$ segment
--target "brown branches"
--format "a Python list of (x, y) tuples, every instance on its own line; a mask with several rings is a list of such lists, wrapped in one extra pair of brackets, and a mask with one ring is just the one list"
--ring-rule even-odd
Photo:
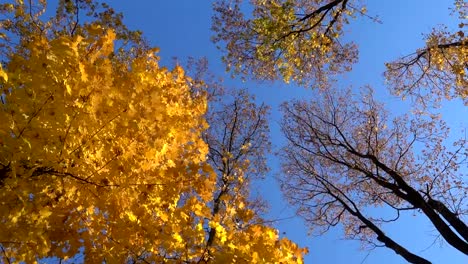
[[(342, 12), (346, 10), (346, 5), (349, 0), (335, 0), (325, 5), (320, 7), (312, 12), (305, 15), (297, 19), (297, 22), (291, 24), (291, 30), (277, 40), (285, 39), (291, 35), (297, 35), (308, 32), (320, 26), (327, 16), (328, 13), (333, 13), (334, 9), (341, 3), (341, 6), (338, 11), (335, 12), (327, 26), (324, 32), (324, 36), (328, 34), (330, 30), (337, 21)], [(294, 29), (298, 27), (300, 29)]]
[[(207, 115), (207, 120), (210, 124), (210, 127), (203, 136), (209, 147), (208, 160), (217, 173), (217, 184), (219, 188), (213, 200), (211, 211), (212, 217), (223, 215), (226, 207), (240, 196), (244, 196), (249, 192), (248, 185), (251, 178), (262, 176), (267, 171), (265, 156), (269, 149), (267, 114), (268, 108), (264, 105), (257, 106), (246, 90), (234, 91), (218, 103), (213, 103)], [(203, 256), (198, 263), (205, 263), (210, 260), (210, 248), (214, 246), (217, 235), (216, 229), (211, 227), (208, 232), (208, 236)]]
[[(419, 61), (425, 59), (429, 60), (428, 56), (430, 56), (431, 49), (438, 49), (443, 50), (448, 49), (454, 47), (459, 47), (468, 46), (468, 43), (464, 43), (460, 41), (456, 41), (458, 42), (454, 42), (446, 44), (440, 44), (433, 47), (431, 47), (425, 48), (415, 53), (406, 56), (401, 58), (403, 60), (398, 62), (397, 62), (390, 66), (392, 71), (393, 70), (399, 70), (404, 68), (406, 71), (410, 67), (414, 65)], [(410, 57), (415, 56), (412, 58)], [(395, 66), (397, 67), (392, 67)]]
[[(362, 99), (355, 101), (349, 91), (345, 93), (324, 91), (323, 99), (315, 100), (311, 103), (297, 101), (283, 106), (284, 119), (282, 129), (288, 141), (288, 146), (282, 150), (283, 168), (286, 174), (283, 180), (283, 190), (293, 204), (298, 204), (300, 214), (313, 225), (326, 229), (339, 223), (344, 224), (349, 236), (358, 236), (361, 241), (367, 241), (372, 234), (377, 235), (377, 239), (409, 261), (416, 263), (428, 263), (409, 252), (383, 233), (378, 226), (385, 223), (397, 221), (401, 211), (420, 211), (429, 219), (440, 234), (448, 243), (461, 252), (468, 254), (467, 227), (458, 214), (450, 210), (448, 205), (441, 202), (446, 201), (447, 191), (442, 191), (456, 185), (463, 176), (455, 172), (465, 158), (460, 151), (451, 152), (441, 144), (444, 135), (435, 121), (417, 117), (411, 121), (406, 118), (395, 119), (392, 125), (388, 122), (385, 109), (372, 98), (372, 92), (364, 93)], [(389, 219), (364, 216), (363, 208), (384, 206), (396, 213), (396, 217)], [(421, 144), (430, 151), (423, 152), (420, 159), (415, 159), (415, 148)], [(363, 223), (372, 233), (362, 231), (359, 227)], [(430, 183), (432, 188), (423, 188)], [(463, 201), (462, 196), (454, 200)], [(458, 195), (463, 196), (463, 192), (459, 190)], [(449, 168), (447, 162), (452, 164)]]
[(364, 228), (368, 228), (372, 230), (377, 236), (377, 240), (383, 243), (387, 247), (393, 250), (398, 254), (402, 256), (406, 260), (411, 263), (422, 263), (427, 264), (432, 263), (427, 260), (419, 256), (412, 253), (389, 237), (375, 224), (369, 218), (365, 217), (358, 207), (355, 202), (338, 188), (330, 182), (318, 175), (316, 175), (318, 181), (327, 189), (327, 194), (335, 198), (343, 207), (346, 211), (360, 220), (365, 226), (359, 226), (359, 233)]
[[(292, 34), (304, 33), (313, 29), (320, 25), (324, 20), (328, 13), (330, 12), (332, 13), (332, 17), (327, 25), (323, 35), (328, 35), (331, 29), (338, 20), (340, 16), (346, 10), (347, 6), (348, 0), (336, 0), (322, 6), (310, 13), (305, 15), (298, 20), (296, 24), (291, 25), (292, 30), (284, 37), (286, 37)], [(299, 23), (304, 23), (309, 24), (311, 23), (306, 21), (312, 21), (317, 18), (321, 14), (318, 20), (311, 25), (306, 28), (301, 29), (297, 30), (294, 30), (295, 27), (299, 26)], [(337, 7), (337, 6), (341, 4), (341, 7)], [(334, 8), (338, 8), (337, 12)]]
[(468, 45), (467, 38), (462, 34), (461, 31), (451, 34), (444, 32), (433, 32), (427, 39), (427, 46), (414, 53), (387, 64), (387, 70), (384, 75), (388, 81), (393, 92), (399, 95), (409, 95), (417, 98), (417, 102), (426, 107), (428, 103), (435, 103), (435, 107), (439, 101), (444, 98), (448, 99), (458, 97), (467, 103), (468, 89), (468, 76), (467, 74), (468, 68), (466, 51), (468, 50)]
[(2, 258), (5, 262), (6, 263), (11, 264), (11, 262), (10, 257), (8, 257), (6, 252), (4, 248), (1, 244), (2, 243), (4, 242), (0, 242), (0, 249), (1, 249), (3, 256), (3, 258)]

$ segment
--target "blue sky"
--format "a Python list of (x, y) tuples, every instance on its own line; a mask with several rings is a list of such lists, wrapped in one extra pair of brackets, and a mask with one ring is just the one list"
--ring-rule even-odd
[[(161, 49), (160, 54), (163, 65), (172, 65), (174, 56), (183, 59), (189, 56), (196, 57), (206, 57), (209, 61), (211, 70), (224, 78), (226, 85), (241, 88), (247, 88), (256, 95), (258, 101), (267, 103), (272, 107), (271, 124), (271, 138), (274, 147), (280, 147), (284, 142), (279, 131), (278, 123), (281, 117), (277, 109), (280, 103), (289, 99), (310, 97), (311, 92), (303, 88), (281, 83), (260, 83), (253, 81), (242, 82), (237, 79), (232, 79), (225, 72), (220, 60), (221, 54), (210, 40), (210, 31), (212, 11), (210, 1), (181, 0), (177, 1), (152, 0), (126, 1), (111, 1), (115, 9), (124, 13), (124, 21), (132, 29), (140, 29), (151, 43)], [(358, 18), (347, 30), (347, 39), (351, 39), (358, 44), (360, 53), (359, 63), (354, 66), (352, 72), (340, 78), (339, 85), (357, 87), (369, 84), (376, 88), (378, 98), (387, 104), (389, 110), (395, 113), (402, 113), (408, 109), (408, 102), (403, 102), (398, 98), (390, 96), (385, 87), (383, 75), (384, 63), (413, 52), (424, 45), (422, 33), (429, 33), (432, 28), (440, 24), (456, 25), (456, 20), (450, 16), (449, 6), (454, 2), (447, 0), (394, 0), (392, 1), (368, 1), (368, 14), (373, 16), (378, 15), (383, 24), (376, 23), (366, 18)], [(306, 258), (306, 263), (406, 263), (389, 249), (381, 248), (368, 252), (359, 250), (360, 242), (343, 240), (341, 229), (337, 227), (321, 237), (307, 237), (308, 230), (299, 218), (289, 218), (295, 214), (283, 201), (274, 177), (279, 171), (278, 160), (272, 156), (269, 160), (272, 171), (264, 182), (254, 186), (269, 201), (271, 209), (266, 219), (288, 219), (277, 221), (274, 225), (289, 238), (303, 246), (309, 247), (310, 253)], [(467, 258), (446, 244), (430, 246), (436, 232), (426, 220), (420, 217), (405, 214), (401, 221), (384, 229), (396, 239), (414, 252), (436, 263), (467, 263)], [(455, 100), (445, 105), (443, 113), (455, 132), (468, 127), (464, 117), (468, 116), (468, 109)]]

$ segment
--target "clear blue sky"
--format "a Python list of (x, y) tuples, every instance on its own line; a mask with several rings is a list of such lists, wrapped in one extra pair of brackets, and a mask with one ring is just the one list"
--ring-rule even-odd
[[(161, 49), (162, 64), (171, 65), (173, 56), (183, 59), (189, 56), (196, 57), (208, 57), (211, 70), (225, 78), (227, 86), (246, 87), (257, 96), (257, 101), (267, 103), (272, 107), (271, 128), (273, 146), (280, 147), (284, 142), (279, 131), (278, 122), (281, 118), (277, 110), (280, 103), (291, 98), (310, 97), (308, 91), (302, 88), (280, 83), (268, 84), (249, 81), (245, 83), (230, 78), (220, 61), (221, 54), (210, 40), (210, 28), (212, 12), (211, 1), (181, 0), (177, 1), (159, 0), (142, 0), (138, 1), (112, 1), (112, 5), (119, 11), (124, 12), (124, 21), (131, 29), (140, 29), (151, 43)], [(422, 33), (429, 33), (431, 29), (439, 24), (455, 25), (455, 19), (449, 16), (449, 8), (453, 1), (449, 0), (381, 0), (368, 2), (368, 15), (378, 15), (384, 24), (379, 24), (361, 17), (348, 28), (347, 38), (353, 40), (359, 45), (360, 53), (359, 62), (351, 73), (341, 78), (340, 84), (347, 86), (351, 85), (356, 88), (363, 85), (369, 84), (376, 88), (378, 97), (395, 113), (400, 113), (408, 107), (398, 99), (389, 95), (386, 90), (383, 77), (384, 63), (400, 56), (408, 54), (423, 46)], [(301, 219), (291, 218), (275, 222), (275, 227), (302, 246), (309, 246), (310, 253), (306, 258), (306, 263), (405, 263), (403, 259), (386, 248), (376, 249), (371, 252), (359, 251), (360, 242), (343, 240), (341, 229), (337, 227), (321, 237), (307, 237), (307, 229)], [(445, 244), (441, 246), (436, 244), (429, 248), (436, 234), (433, 227), (423, 218), (405, 214), (400, 222), (384, 229), (398, 241), (411, 250), (435, 263), (468, 263), (468, 258)], [(269, 160), (272, 171), (265, 182), (256, 185), (259, 190), (267, 199), (271, 206), (270, 212), (266, 217), (270, 219), (280, 219), (294, 216), (294, 212), (283, 202), (281, 194), (273, 177), (279, 172), (278, 160), (272, 156)], [(468, 126), (465, 120), (468, 115), (467, 108), (456, 102), (451, 102), (444, 112), (456, 132)]]

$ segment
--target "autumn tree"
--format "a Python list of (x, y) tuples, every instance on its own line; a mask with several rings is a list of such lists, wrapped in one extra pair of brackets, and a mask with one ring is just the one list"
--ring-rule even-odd
[[(251, 6), (245, 8), (243, 1), (219, 1), (215, 5), (215, 15), (213, 19), (214, 41), (220, 44), (228, 70), (260, 79), (294, 81), (298, 84), (322, 88), (322, 98), (317, 101), (295, 101), (283, 106), (284, 117), (283, 128), (288, 144), (281, 153), (284, 162), (283, 189), (292, 205), (298, 206), (300, 215), (311, 225), (324, 231), (338, 224), (345, 225), (347, 237), (361, 240), (370, 245), (388, 247), (412, 263), (429, 263), (425, 259), (411, 252), (384, 232), (384, 223), (397, 221), (402, 211), (420, 212), (428, 218), (443, 239), (462, 253), (468, 254), (468, 230), (466, 224), (466, 182), (460, 166), (466, 162), (467, 154), (464, 140), (455, 142), (454, 148), (446, 147), (447, 127), (433, 112), (432, 103), (437, 103), (444, 98), (461, 98), (466, 103), (467, 94), (468, 46), (466, 34), (467, 3), (463, 0), (455, 0), (453, 12), (461, 20), (456, 31), (443, 26), (426, 36), (426, 46), (409, 55), (388, 63), (385, 75), (391, 90), (398, 95), (415, 97), (418, 109), (413, 117), (405, 116), (389, 121), (384, 107), (373, 99), (371, 88), (359, 98), (353, 97), (351, 92), (341, 92), (339, 87), (331, 87), (326, 83), (340, 73), (349, 70), (357, 58), (356, 47), (351, 43), (341, 44), (343, 29), (357, 14), (367, 16), (363, 1), (330, 0), (326, 1), (251, 1)], [(368, 209), (381, 206), (395, 213), (395, 217), (390, 218), (369, 214)]]
[[(211, 218), (222, 219), (219, 225), (210, 226), (207, 230), (204, 260), (216, 259), (225, 263), (239, 262), (246, 263), (264, 262), (271, 263), (288, 260), (282, 252), (270, 250), (273, 245), (267, 241), (275, 241), (275, 245), (284, 248), (288, 248), (296, 261), (301, 262), (300, 256), (308, 251), (298, 247), (285, 238), (279, 239), (278, 231), (264, 224), (267, 222), (259, 216), (267, 209), (261, 198), (252, 196), (250, 192), (250, 185), (252, 181), (262, 179), (268, 171), (266, 156), (270, 149), (269, 130), (267, 117), (269, 108), (264, 104), (258, 105), (254, 102), (254, 98), (247, 90), (228, 88), (223, 85), (223, 81), (209, 71), (206, 59), (196, 60), (192, 58), (187, 61), (187, 69), (194, 77), (191, 84), (194, 93), (204, 93), (209, 99), (208, 111), (205, 116), (210, 126), (201, 136), (209, 146), (207, 161), (213, 169), (216, 175), (216, 189), (213, 194), (213, 200), (210, 206)], [(229, 252), (219, 244), (228, 243)], [(247, 248), (240, 246), (248, 244)]]
[[(266, 240), (277, 239), (279, 234), (276, 230), (264, 225), (257, 212), (265, 209), (258, 199), (250, 199), (250, 181), (265, 176), (267, 169), (265, 157), (269, 150), (269, 133), (267, 117), (268, 106), (262, 105), (257, 105), (253, 102), (253, 98), (244, 90), (232, 90), (224, 94), (218, 103), (211, 104), (207, 116), (207, 121), (212, 124), (203, 137), (209, 146), (208, 162), (213, 168), (217, 176), (217, 189), (214, 194), (213, 203), (211, 210), (211, 215), (223, 219), (222, 223), (223, 229), (210, 228), (207, 241), (207, 248), (215, 246), (216, 240), (223, 239), (223, 233), (227, 233), (229, 245), (235, 248), (234, 253), (240, 256), (235, 260), (244, 263), (250, 263), (258, 261), (268, 263), (279, 261), (283, 258), (280, 254), (265, 255), (259, 260), (260, 252), (265, 250), (265, 246), (272, 246), (261, 241)], [(304, 251), (285, 239), (280, 239), (277, 245), (292, 249), (295, 255), (301, 255)], [(242, 253), (240, 245), (251, 244), (250, 255)], [(227, 260), (223, 263), (231, 263), (233, 260)], [(217, 250), (214, 254), (218, 254), (223, 251)]]
[(203, 138), (208, 125), (206, 120), (207, 94), (194, 92), (192, 81), (178, 65), (171, 70), (161, 67), (155, 49), (146, 44), (140, 33), (128, 30), (122, 23), (122, 17), (106, 5), (89, 0), (59, 1), (55, 17), (43, 21), (46, 1), (18, 1), (0, 4), (0, 48), (2, 63), (0, 70), (1, 103), (0, 124), (0, 243), (2, 263), (33, 262), (50, 257), (63, 261), (79, 255), (88, 263), (193, 263), (245, 261), (251, 263), (264, 261), (294, 263), (302, 261), (303, 250), (285, 238), (280, 240), (275, 229), (259, 224), (250, 224), (255, 214), (244, 201), (246, 190), (241, 188), (240, 183), (250, 169), (248, 146), (230, 151), (234, 153), (246, 153), (234, 170), (237, 174), (225, 174), (232, 183), (228, 194), (219, 179), (224, 177), (206, 160), (211, 150)]
[(410, 96), (416, 99), (418, 103), (425, 107), (429, 104), (435, 103), (436, 107), (442, 99), (449, 99), (458, 98), (462, 99), (465, 104), (468, 104), (468, 38), (466, 31), (468, 24), (468, 2), (461, 0), (456, 0), (453, 13), (458, 16), (459, 23), (457, 30), (452, 30), (446, 27), (435, 28), (431, 33), (426, 36), (426, 46), (413, 53), (401, 58), (387, 64), (387, 70), (385, 74), (391, 89), (395, 94), (403, 96)]
[[(218, 175), (217, 179), (219, 190), (216, 196), (213, 212), (217, 211), (229, 204), (241, 204), (241, 207), (249, 208), (252, 219), (243, 224), (248, 224), (261, 221), (253, 212), (261, 212), (265, 210), (260, 200), (249, 201), (251, 180), (260, 180), (267, 175), (268, 169), (266, 162), (266, 156), (270, 150), (268, 119), (268, 108), (265, 104), (259, 105), (255, 104), (254, 99), (246, 90), (231, 90), (223, 94), (218, 103), (210, 104), (210, 108), (207, 114), (207, 121), (212, 124), (203, 136), (209, 147), (208, 161)], [(243, 200), (236, 203), (228, 201), (235, 198)], [(242, 225), (242, 219), (238, 218), (237, 225)]]
[(223, 59), (228, 69), (237, 74), (250, 75), (256, 78), (269, 80), (282, 79), (288, 82), (292, 80), (302, 84), (323, 85), (333, 75), (350, 70), (352, 65), (357, 59), (357, 47), (351, 42), (343, 42), (343, 29), (357, 14), (365, 14), (365, 8), (359, 0), (338, 0), (332, 1), (314, 0), (298, 1), (284, 0), (252, 1), (252, 14), (244, 14), (243, 1), (217, 0), (214, 6), (215, 13), (213, 20), (214, 41), (219, 44), (224, 53)]
[[(251, 1), (252, 6), (246, 8), (243, 0), (230, 1), (226, 0), (215, 1), (213, 22), (214, 40), (225, 54), (223, 58), (228, 70), (236, 74), (248, 75), (260, 79), (294, 81), (301, 84), (320, 86), (338, 73), (349, 71), (358, 58), (356, 46), (351, 42), (343, 43), (344, 28), (357, 16), (364, 16), (375, 21), (379, 21), (377, 17), (367, 15), (365, 1), (353, 0), (305, 0), (301, 1), (285, 0)], [(455, 0), (454, 12), (460, 19), (459, 30), (454, 32), (445, 27), (437, 29), (427, 36), (427, 46), (415, 52), (388, 64), (387, 78), (396, 93), (416, 95), (421, 99), (430, 93), (419, 88), (429, 87), (432, 92), (444, 97), (459, 96), (466, 98), (467, 76), (467, 37), (465, 31), (467, 24), (467, 2), (463, 0)], [(252, 9), (249, 14), (244, 11)]]
[[(384, 106), (373, 99), (372, 90), (368, 89), (360, 97), (353, 96), (351, 92), (324, 92), (321, 97), (310, 102), (304, 101), (295, 101), (283, 105), (284, 118), (282, 128), (288, 142), (282, 152), (284, 175), (282, 179), (282, 189), (290, 202), (298, 207), (299, 214), (314, 228), (323, 231), (339, 224), (344, 226), (346, 237), (359, 240), (372, 247), (383, 246), (388, 247), (411, 263), (430, 263), (429, 261), (408, 250), (384, 231), (385, 224), (398, 221), (402, 212), (407, 211), (424, 215), (446, 242), (464, 254), (468, 254), (468, 229), (466, 222), (468, 204), (466, 194), (468, 187), (465, 180), (466, 172), (461, 169), (465, 166), (468, 154), (466, 140), (460, 140), (453, 143), (453, 147), (447, 147), (443, 140), (447, 138), (448, 129), (443, 121), (418, 115), (406, 115), (390, 120)], [(370, 212), (369, 208), (379, 208), (378, 213)]]

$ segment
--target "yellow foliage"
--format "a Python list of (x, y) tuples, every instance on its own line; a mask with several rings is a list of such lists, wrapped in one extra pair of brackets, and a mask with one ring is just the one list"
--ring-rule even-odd
[[(3, 52), (8, 54), (7, 63), (0, 70), (0, 85), (3, 104), (0, 113), (0, 235), (4, 258), (32, 263), (47, 257), (56, 257), (65, 260), (82, 253), (87, 263), (124, 263), (130, 259), (155, 263), (166, 262), (196, 261), (209, 255), (208, 260), (221, 263), (225, 260), (251, 260), (251, 249), (257, 251), (258, 258), (272, 262), (299, 261), (302, 257), (295, 244), (282, 242), (272, 228), (257, 226), (266, 236), (253, 233), (254, 229), (238, 229), (233, 219), (212, 215), (211, 206), (214, 194), (219, 192), (214, 171), (206, 162), (208, 148), (201, 135), (208, 126), (204, 117), (207, 106), (206, 97), (192, 94), (190, 80), (180, 66), (170, 70), (159, 66), (159, 58), (154, 54), (155, 50), (140, 46), (129, 48), (138, 52), (118, 50), (114, 47), (120, 31), (97, 22), (78, 27), (71, 34), (52, 27), (43, 32), (29, 28), (19, 28), (20, 38), (32, 40), (21, 42), (15, 50), (0, 46)], [(26, 4), (18, 2), (13, 11), (19, 18), (30, 19), (25, 13)], [(215, 227), (218, 234), (213, 244), (207, 247), (208, 226)], [(250, 220), (252, 212), (245, 210), (237, 216)], [(61, 6), (72, 2), (60, 1)], [(230, 213), (237, 214), (236, 208)]]

